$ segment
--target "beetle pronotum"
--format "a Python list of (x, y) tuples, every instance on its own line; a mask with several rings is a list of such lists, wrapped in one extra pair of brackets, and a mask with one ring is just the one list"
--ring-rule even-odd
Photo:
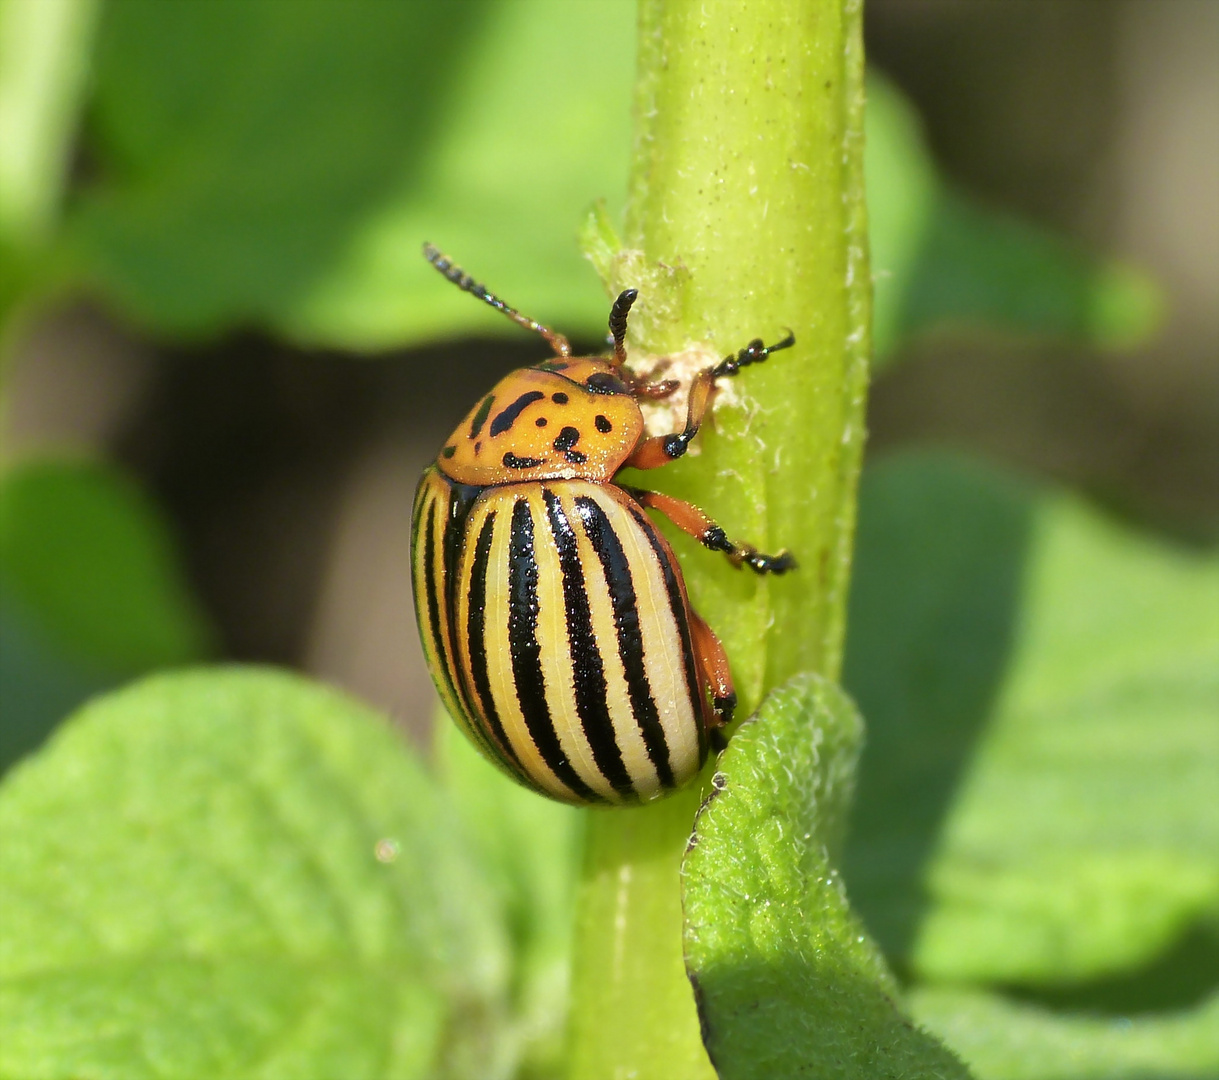
[(761, 574), (781, 574), (795, 566), (790, 554), (766, 555), (734, 541), (698, 507), (661, 493), (620, 486), (614, 478), (621, 468), (656, 469), (684, 455), (706, 415), (717, 381), (794, 344), (792, 334), (770, 347), (757, 338), (737, 353), (699, 372), (691, 383), (684, 429), (649, 437), (639, 401), (666, 397), (678, 387), (672, 380), (651, 383), (627, 367), (625, 345), (627, 318), (638, 291), (622, 291), (610, 310), (611, 357), (573, 357), (566, 338), (509, 307), (428, 244), (424, 255), (447, 279), (546, 339), (555, 357), (508, 374), (474, 405), (422, 476), (415, 498), (412, 533), (413, 584), (418, 622), (429, 669), (446, 708), (482, 753), (522, 783), (550, 797), (573, 803), (645, 802), (675, 790), (696, 775), (707, 757), (711, 733), (730, 721), (736, 701), (728, 661), (720, 641), (691, 606), (677, 560), (644, 509), (658, 511), (710, 549)]

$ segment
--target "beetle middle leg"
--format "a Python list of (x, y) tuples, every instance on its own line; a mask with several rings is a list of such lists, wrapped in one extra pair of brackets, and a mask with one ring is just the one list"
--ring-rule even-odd
[(641, 441), (625, 464), (640, 469), (658, 468), (683, 455), (698, 432), (709, 408), (717, 379), (735, 376), (744, 367), (765, 361), (772, 353), (792, 346), (796, 340), (790, 330), (786, 337), (774, 345), (766, 346), (761, 339), (755, 339), (737, 353), (698, 373), (691, 382), (685, 427), (682, 431), (648, 438)]
[(793, 556), (785, 550), (775, 555), (764, 555), (751, 545), (732, 541), (726, 535), (723, 529), (698, 507), (669, 495), (659, 492), (628, 488), (629, 493), (643, 506), (662, 513), (680, 529), (696, 539), (710, 550), (724, 552), (735, 567), (746, 565), (759, 574), (783, 574), (797, 565)]

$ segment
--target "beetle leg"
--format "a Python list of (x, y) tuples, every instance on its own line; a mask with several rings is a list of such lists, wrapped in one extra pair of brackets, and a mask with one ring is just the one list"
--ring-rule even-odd
[(795, 558), (786, 550), (772, 556), (760, 553), (751, 545), (730, 541), (722, 528), (696, 506), (664, 493), (628, 488), (628, 492), (643, 506), (661, 512), (680, 529), (690, 535), (712, 551), (723, 551), (734, 566), (746, 565), (759, 574), (782, 574), (796, 567)]
[(632, 386), (632, 392), (636, 398), (640, 398), (648, 400), (660, 400), (670, 396), (680, 387), (680, 381), (673, 379), (669, 379), (656, 382), (650, 382), (653, 372), (639, 378)]
[(727, 357), (711, 370), (714, 378), (734, 376), (739, 372), (740, 368), (765, 361), (772, 353), (791, 347), (795, 342), (794, 335), (789, 329), (784, 339), (774, 345), (766, 346), (760, 338), (756, 338), (734, 356)]
[(686, 425), (681, 432), (650, 437), (641, 441), (625, 464), (640, 469), (658, 468), (685, 454), (692, 440), (696, 436), (709, 408), (717, 379), (735, 376), (744, 367), (765, 361), (772, 353), (792, 346), (796, 340), (790, 330), (784, 339), (772, 346), (766, 346), (761, 339), (755, 339), (737, 353), (727, 357), (719, 363), (698, 373), (692, 380), (688, 402)]
[(722, 644), (706, 622), (691, 608), (689, 623), (697, 662), (702, 683), (711, 700), (713, 715), (713, 727), (717, 729), (731, 722), (737, 701), (727, 656)]

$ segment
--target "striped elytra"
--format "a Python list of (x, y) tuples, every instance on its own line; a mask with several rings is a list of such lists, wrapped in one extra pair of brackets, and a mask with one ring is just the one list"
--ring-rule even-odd
[(415, 585), (424, 650), (446, 705), (482, 753), (524, 783), (558, 800), (582, 803), (647, 801), (681, 786), (698, 772), (706, 758), (710, 708), (700, 685), (685, 588), (670, 547), (632, 498), (614, 486), (576, 480), (559, 480), (488, 487), (476, 493), (450, 481), (432, 467), (421, 480), (415, 513)]
[(692, 608), (674, 553), (645, 511), (658, 512), (713, 551), (760, 574), (783, 574), (796, 564), (785, 551), (773, 557), (728, 539), (723, 529), (697, 507), (661, 493), (621, 487), (615, 478), (621, 468), (656, 469), (685, 454), (710, 406), (717, 381), (794, 344), (792, 335), (769, 347), (759, 339), (694, 376), (689, 387), (686, 424), (680, 432), (648, 436), (639, 402), (666, 398), (679, 386), (673, 379), (653, 383), (626, 365), (626, 319), (638, 293), (626, 289), (614, 303), (608, 323), (615, 351), (608, 357), (572, 357), (566, 339), (509, 307), (427, 244), (424, 255), (446, 278), (549, 341), (556, 357), (509, 374), (474, 404), (421, 478), (415, 501), (412, 531), (413, 583), (417, 618), (428, 667), (445, 707), (483, 755), (527, 787), (564, 802), (614, 804), (649, 801), (677, 789), (697, 775), (707, 757), (712, 735), (731, 720), (736, 701), (726, 653), (716, 636)]

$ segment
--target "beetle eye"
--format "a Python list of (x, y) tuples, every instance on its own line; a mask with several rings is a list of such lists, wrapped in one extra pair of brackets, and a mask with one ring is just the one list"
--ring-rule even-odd
[(628, 393), (628, 389), (624, 383), (611, 373), (605, 372), (591, 374), (585, 381), (585, 385), (592, 393), (607, 394)]

